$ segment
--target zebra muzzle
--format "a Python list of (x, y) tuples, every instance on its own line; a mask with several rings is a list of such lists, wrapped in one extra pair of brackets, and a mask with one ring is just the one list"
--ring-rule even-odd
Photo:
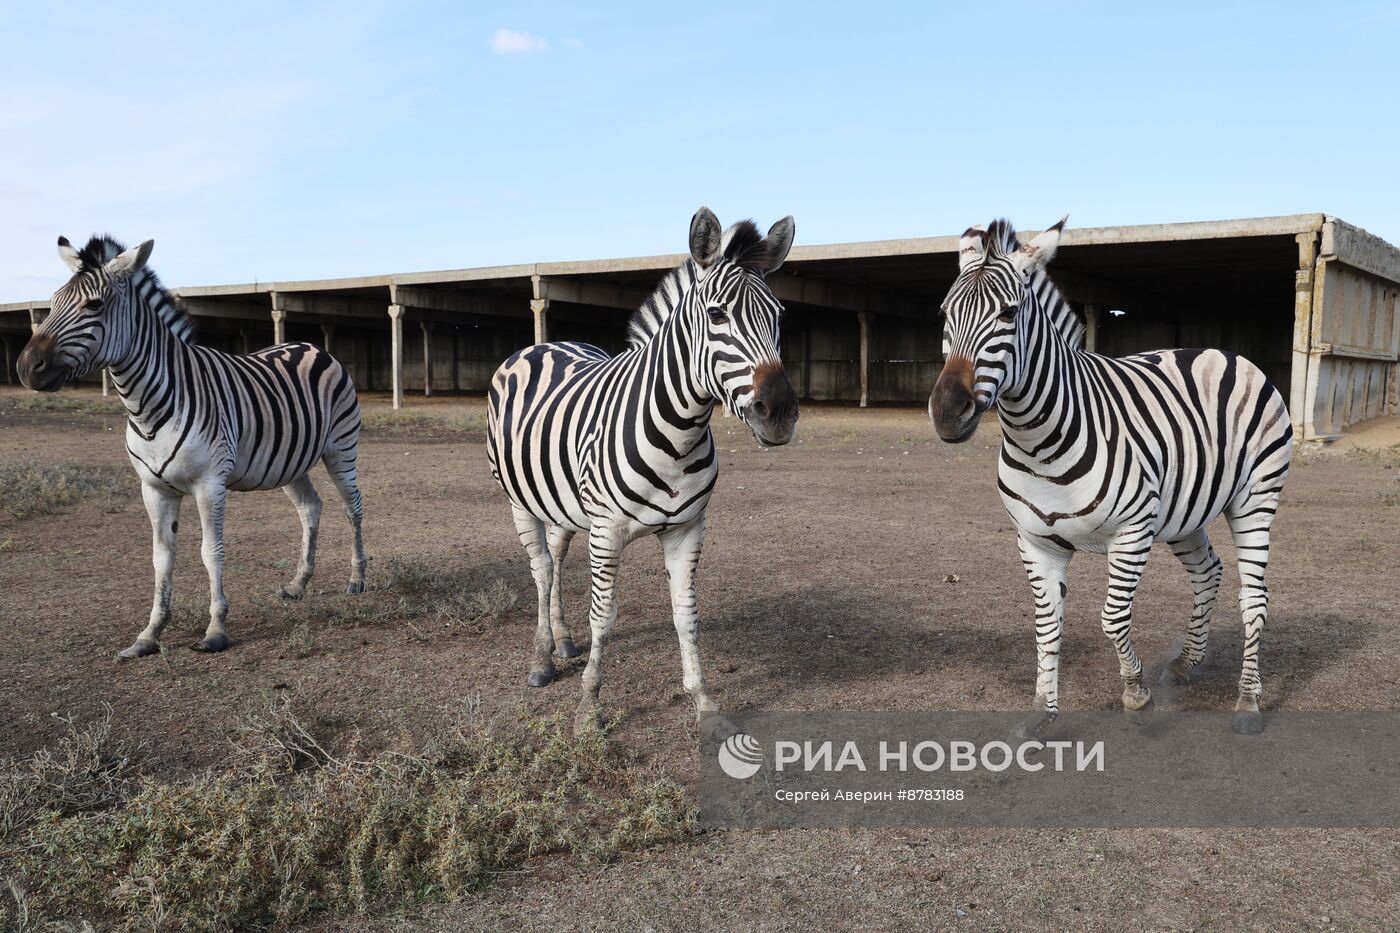
[(788, 443), (793, 436), (800, 408), (796, 394), (781, 364), (765, 364), (756, 368), (754, 376), (754, 396), (745, 413), (747, 421), (759, 442), (766, 446), (778, 446)]
[(949, 358), (932, 391), (929, 403), (929, 415), (940, 438), (946, 442), (959, 443), (969, 439), (977, 428), (982, 411), (976, 400), (971, 387), (973, 368), (971, 361), (958, 355)]
[(66, 374), (61, 367), (56, 367), (53, 362), (54, 340), (49, 334), (38, 334), (31, 339), (19, 356), (16, 365), (16, 370), (22, 385), (32, 390), (41, 391), (52, 391), (58, 389), (66, 380)]

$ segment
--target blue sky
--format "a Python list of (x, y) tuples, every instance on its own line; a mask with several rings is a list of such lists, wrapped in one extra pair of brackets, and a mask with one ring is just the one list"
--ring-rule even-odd
[(7, 59), (0, 86), (0, 301), (46, 297), (65, 277), (52, 242), (105, 229), (126, 240), (157, 239), (152, 264), (171, 285), (305, 278), (680, 251), (693, 209), (708, 203), (724, 221), (796, 215), (798, 244), (943, 234), (1004, 214), (1025, 228), (1047, 225), (1068, 210), (1073, 227), (1328, 211), (1400, 244), (1400, 99), (1393, 69), (1400, 42), (1400, 7), (1393, 3), (1204, 3), (714, 4), (436, 3), (407, 0), (378, 4), (37, 4), (3, 0)]

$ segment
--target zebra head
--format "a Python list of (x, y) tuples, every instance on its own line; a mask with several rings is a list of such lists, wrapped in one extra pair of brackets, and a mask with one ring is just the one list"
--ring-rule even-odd
[(967, 230), (959, 242), (959, 273), (944, 301), (946, 361), (931, 393), (928, 409), (938, 435), (946, 442), (960, 443), (973, 436), (983, 412), (995, 405), (1005, 387), (1017, 384), (1024, 355), (1024, 325), (1029, 306), (1034, 302), (1034, 290), (1029, 287), (1032, 276), (1053, 258), (1067, 217), (1026, 244), (1020, 245), (1010, 224), (1005, 219), (993, 222), (990, 228), (974, 227)]
[(58, 254), (74, 273), (68, 282), (53, 294), (50, 313), (41, 323), (18, 358), (17, 369), (22, 384), (36, 391), (55, 391), (97, 369), (116, 363), (126, 354), (131, 337), (134, 297), (132, 278), (145, 267), (154, 245), (152, 240), (126, 250), (108, 237), (94, 237), (82, 251), (73, 247), (65, 237), (58, 238)]
[(741, 221), (724, 232), (712, 211), (702, 207), (691, 221), (690, 252), (697, 269), (697, 280), (684, 301), (684, 323), (693, 334), (693, 379), (750, 427), (760, 444), (773, 447), (791, 441), (800, 409), (779, 355), (779, 334), (782, 306), (765, 279), (784, 262), (792, 244), (795, 228), (792, 216), (781, 219), (763, 236), (751, 221)]

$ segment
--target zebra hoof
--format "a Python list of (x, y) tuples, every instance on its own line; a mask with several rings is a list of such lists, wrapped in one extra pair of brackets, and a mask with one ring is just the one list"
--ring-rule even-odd
[(277, 595), (281, 598), (287, 600), (299, 600), (303, 598), (305, 590), (292, 584), (284, 586), (278, 588)]
[(1013, 727), (1011, 734), (1012, 740), (1018, 744), (1037, 739), (1051, 726), (1057, 717), (1057, 713), (1043, 713), (1020, 722)]
[(716, 710), (697, 713), (697, 731), (703, 737), (715, 742), (722, 742), (741, 732), (732, 722)]
[(1242, 710), (1235, 713), (1232, 724), (1233, 731), (1238, 734), (1251, 735), (1257, 735), (1263, 731), (1264, 725), (1262, 714), (1256, 710)]
[(1162, 671), (1158, 681), (1162, 686), (1173, 687), (1185, 686), (1191, 682), (1191, 668), (1178, 658), (1168, 664)]
[(541, 688), (546, 686), (554, 680), (556, 675), (554, 669), (541, 671), (532, 670), (529, 675), (527, 681), (528, 685), (533, 688)]
[(194, 650), (206, 653), (215, 653), (223, 651), (228, 648), (230, 643), (226, 634), (221, 634), (214, 636), (207, 636), (193, 646)]
[(1154, 701), (1150, 697), (1145, 705), (1138, 709), (1129, 709), (1125, 708), (1124, 713), (1126, 719), (1135, 726), (1143, 726), (1151, 722), (1154, 713), (1155, 705)]
[(579, 709), (576, 715), (574, 723), (574, 735), (580, 737), (597, 734), (604, 732), (601, 715), (597, 707), (590, 705)]
[(571, 638), (566, 637), (556, 641), (555, 650), (557, 655), (562, 658), (567, 659), (578, 657), (581, 653)]
[(345, 595), (356, 595), (363, 594), (366, 590), (364, 581), (351, 581), (348, 585), (345, 591)]
[(158, 653), (160, 649), (158, 642), (139, 639), (129, 647), (119, 652), (116, 656), (118, 660), (132, 660)]
[(1124, 710), (1130, 712), (1137, 712), (1150, 709), (1153, 702), (1151, 692), (1146, 688), (1138, 685), (1125, 688), (1122, 698)]

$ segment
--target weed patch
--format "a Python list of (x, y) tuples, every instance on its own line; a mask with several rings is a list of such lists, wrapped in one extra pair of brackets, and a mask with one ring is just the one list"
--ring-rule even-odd
[(147, 780), (119, 803), (100, 810), (45, 809), (28, 823), (18, 844), (0, 853), (24, 894), (15, 898), (31, 918), (55, 913), (100, 919), (119, 929), (283, 929), (320, 910), (346, 914), (407, 908), (419, 902), (455, 897), (488, 884), (494, 875), (544, 853), (569, 853), (588, 860), (608, 860), (619, 853), (683, 839), (694, 833), (694, 814), (679, 785), (657, 773), (639, 768), (598, 736), (575, 737), (562, 718), (526, 721), (506, 734), (475, 720), (451, 732), (417, 755), (385, 753), (364, 761), (333, 757), (283, 701), (277, 701), (234, 730), (256, 761), (175, 784)]
[(452, 432), (460, 433), (485, 431), (487, 424), (485, 404), (478, 401), (440, 410), (422, 411), (411, 411), (376, 408), (362, 411), (362, 428), (373, 433), (398, 436), (408, 436)]
[(16, 518), (50, 513), (83, 499), (110, 496), (126, 496), (135, 491), (137, 479), (129, 468), (84, 466), (71, 464), (41, 465), (35, 462), (20, 463), (0, 466), (0, 510)]
[(125, 797), (136, 785), (136, 770), (130, 751), (113, 741), (111, 734), (112, 708), (106, 707), (102, 718), (82, 728), (67, 719), (68, 733), (54, 745), (27, 758), (0, 763), (0, 844), (28, 828), (42, 812), (71, 816), (107, 808)]
[(6, 406), (17, 410), (44, 411), (60, 411), (95, 414), (125, 414), (125, 408), (119, 399), (115, 397), (93, 399), (67, 396), (61, 394), (33, 393), (12, 398), (5, 400)]

